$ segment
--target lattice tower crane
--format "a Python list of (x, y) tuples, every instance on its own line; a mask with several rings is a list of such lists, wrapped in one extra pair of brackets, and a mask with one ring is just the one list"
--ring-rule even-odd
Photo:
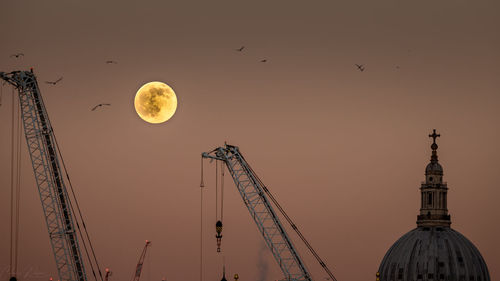
[(144, 261), (146, 256), (147, 248), (151, 245), (151, 241), (147, 240), (146, 239), (146, 243), (140, 256), (136, 268), (134, 276), (132, 280), (133, 281), (139, 281), (142, 271)]
[(337, 281), (332, 273), (311, 246), (288, 215), (287, 215), (271, 193), (258, 177), (244, 158), (237, 146), (225, 144), (225, 147), (219, 147), (209, 152), (202, 153), (202, 159), (207, 158), (222, 161), (226, 166), (251, 216), (254, 220), (268, 247), (271, 251), (275, 259), (284, 275), (284, 280), (297, 281), (312, 281), (312, 277), (293, 244), (281, 222), (274, 210), (271, 203), (276, 207), (298, 235), (322, 267), (333, 281)]
[[(55, 135), (48, 116), (35, 75), (32, 71), (15, 71), (8, 73), (0, 72), (0, 78), (16, 88), (18, 92), (19, 101), (24, 132), (35, 178), (38, 189), (51, 244), (60, 281), (87, 281), (87, 277), (82, 254), (80, 248), (78, 236), (82, 238), (86, 254), (94, 276), (97, 279), (93, 266), (94, 262), (102, 281), (102, 275), (95, 254), (86, 230), (85, 224), (72, 189), (76, 212), (70, 199), (63, 175), (63, 168), (70, 185), (69, 177), (60, 153)], [(82, 235), (76, 214), (77, 212), (85, 230), (86, 237)], [(86, 238), (92, 250), (93, 260), (91, 258), (84, 239)], [(62, 167), (59, 157), (62, 161)]]

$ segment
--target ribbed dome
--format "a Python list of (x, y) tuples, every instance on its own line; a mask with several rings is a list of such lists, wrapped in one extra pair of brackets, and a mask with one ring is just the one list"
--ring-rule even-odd
[(421, 205), (420, 212), (417, 218), (417, 228), (402, 236), (386, 253), (380, 265), (376, 280), (381, 281), (490, 281), (489, 273), (485, 262), (477, 248), (465, 237), (451, 228), (451, 218), (448, 212), (447, 203), (448, 185), (443, 180), (443, 168), (438, 162), (436, 138), (441, 136), (434, 131), (429, 137), (433, 137), (431, 161), (426, 168), (425, 179), (420, 188), (420, 199)]
[(381, 262), (379, 269), (381, 281), (416, 281), (420, 280), (425, 281), (439, 281), (443, 280), (450, 281), (491, 281), (486, 264), (477, 248), (465, 237), (458, 232), (448, 227), (419, 227), (402, 236), (388, 251)]

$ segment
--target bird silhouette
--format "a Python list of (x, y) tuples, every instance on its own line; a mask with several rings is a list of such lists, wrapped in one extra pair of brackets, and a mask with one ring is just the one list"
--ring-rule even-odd
[(12, 57), (18, 58), (22, 56), (23, 58), (24, 56), (24, 54), (22, 53), (16, 53), (18, 54), (13, 54), (9, 56)]
[(55, 85), (60, 82), (63, 78), (64, 77), (61, 77), (55, 81), (51, 82), (53, 81), (45, 81), (45, 83)]
[(243, 46), (238, 49), (235, 50), (238, 51), (240, 52), (244, 50), (243, 49), (246, 47), (244, 46)]
[(107, 106), (111, 106), (111, 104), (107, 103), (102, 103), (100, 104), (99, 104), (95, 106), (91, 109), (91, 111), (95, 111), (98, 107)]
[(263, 63), (267, 62), (267, 59), (262, 59), (264, 60), (259, 61)]
[(108, 60), (107, 59), (106, 64), (117, 64), (117, 62), (113, 60)]
[(364, 65), (355, 64), (356, 67), (357, 65), (357, 67), (361, 72), (365, 70)]

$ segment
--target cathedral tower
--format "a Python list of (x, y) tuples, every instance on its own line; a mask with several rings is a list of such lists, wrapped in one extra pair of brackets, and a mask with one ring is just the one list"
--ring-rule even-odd
[(464, 236), (451, 228), (451, 222), (447, 207), (447, 195), (448, 189), (447, 185), (443, 180), (443, 169), (438, 160), (437, 152), (438, 146), (435, 139), (440, 136), (435, 129), (429, 137), (433, 138), (431, 159), (425, 170), (425, 180), (420, 186), (421, 200), (420, 213), (417, 217), (417, 227), (404, 235), (394, 243), (384, 256), (376, 276), (376, 281), (490, 281), (489, 273), (485, 262), (477, 248)]
[(437, 150), (438, 146), (435, 139), (441, 135), (437, 134), (435, 129), (432, 134), (428, 136), (433, 138), (433, 142), (431, 146), (432, 152), (430, 163), (427, 166), (425, 172), (425, 181), (421, 185), (421, 203), (420, 214), (417, 218), (417, 226), (438, 226), (449, 227), (451, 223), (447, 208), (447, 183), (443, 181), (443, 168), (438, 162)]

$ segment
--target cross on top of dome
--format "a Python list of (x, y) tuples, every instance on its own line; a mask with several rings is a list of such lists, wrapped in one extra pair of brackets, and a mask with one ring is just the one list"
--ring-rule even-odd
[(432, 149), (435, 150), (437, 149), (436, 138), (441, 137), (439, 136), (441, 135), (436, 133), (436, 129), (433, 129), (433, 133), (428, 135), (430, 136), (428, 137), (432, 137), (433, 139), (433, 144), (431, 146)]
[(437, 137), (440, 137), (440, 134), (436, 134), (436, 129), (433, 129), (433, 133), (428, 136), (433, 138), (433, 143), (435, 143)]
[(436, 139), (441, 135), (436, 133), (436, 129), (433, 129), (433, 133), (428, 135), (430, 136), (429, 137), (433, 138), (433, 142), (431, 146), (432, 151), (431, 162), (432, 163), (436, 163), (438, 162), (437, 151), (438, 146), (436, 142)]

